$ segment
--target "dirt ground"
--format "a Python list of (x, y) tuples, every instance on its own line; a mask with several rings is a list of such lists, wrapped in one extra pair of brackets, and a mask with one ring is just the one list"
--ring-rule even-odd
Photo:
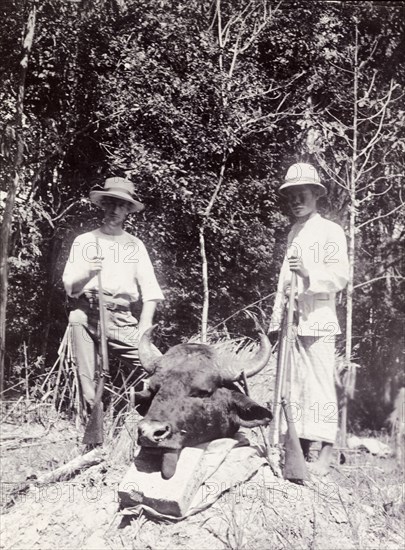
[[(268, 465), (264, 466), (250, 479), (226, 492), (208, 509), (179, 522), (160, 522), (146, 515), (126, 516), (119, 511), (118, 486), (128, 468), (131, 452), (131, 439), (122, 431), (121, 438), (109, 440), (105, 446), (105, 460), (66, 480), (37, 486), (35, 476), (53, 470), (83, 452), (78, 426), (52, 412), (52, 407), (33, 407), (31, 403), (28, 409), (2, 411), (2, 425), (0, 443), (1, 491), (0, 548), (7, 549), (154, 549), (275, 549), (404, 549), (404, 471), (393, 457), (378, 458), (364, 451), (344, 451), (346, 462), (339, 465), (339, 455), (336, 451), (331, 473), (323, 479), (312, 478), (304, 487), (275, 477)], [(16, 491), (28, 479), (30, 487), (19, 495)], [(261, 435), (258, 430), (250, 435), (260, 446)]]
[(119, 503), (117, 487), (128, 467), (124, 462), (117, 461), (111, 447), (105, 462), (91, 467), (71, 479), (37, 487), (33, 478), (29, 490), (10, 499), (10, 493), (26, 478), (66, 462), (80, 451), (75, 427), (61, 420), (50, 429), (46, 429), (40, 424), (27, 423), (20, 426), (4, 423), (2, 433), (2, 504), (0, 547), (6, 549), (52, 549), (56, 548), (89, 549), (169, 549), (276, 548), (360, 549), (370, 548), (393, 549), (404, 547), (403, 518), (403, 473), (392, 458), (379, 459), (365, 452), (347, 454), (345, 464), (340, 466), (335, 463), (330, 474), (324, 480), (314, 479), (304, 487), (274, 477), (269, 467), (264, 467), (246, 483), (227, 492), (209, 509), (180, 522), (161, 523), (145, 516), (124, 516), (118, 511)]

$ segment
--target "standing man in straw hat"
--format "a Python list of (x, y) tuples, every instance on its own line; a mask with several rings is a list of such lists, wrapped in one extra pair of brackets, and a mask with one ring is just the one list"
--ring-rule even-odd
[(311, 164), (297, 163), (288, 168), (285, 180), (278, 191), (286, 197), (295, 222), (288, 236), (287, 252), (281, 269), (269, 332), (278, 331), (281, 323), (285, 300), (289, 293), (292, 271), (297, 274), (297, 291), (295, 316), (297, 324), (297, 336), (294, 340), (291, 354), (290, 403), (295, 413), (295, 425), (304, 455), (308, 459), (311, 441), (320, 441), (322, 446), (318, 460), (310, 465), (311, 472), (324, 476), (328, 472), (332, 454), (332, 448), (337, 436), (338, 410), (334, 376), (335, 335), (341, 334), (335, 307), (335, 294), (347, 285), (349, 270), (346, 238), (341, 226), (320, 216), (317, 210), (317, 200), (327, 192), (315, 168)]
[[(106, 178), (104, 188), (93, 188), (90, 193), (90, 200), (105, 211), (102, 227), (78, 236), (73, 242), (63, 275), (63, 281), (67, 294), (75, 300), (75, 309), (70, 313), (69, 322), (72, 326), (74, 353), (78, 368), (84, 398), (89, 407), (93, 407), (95, 396), (95, 384), (97, 329), (99, 317), (98, 304), (98, 274), (101, 270), (106, 320), (106, 328), (108, 345), (111, 350), (135, 368), (140, 366), (138, 359), (138, 343), (143, 332), (152, 325), (156, 304), (164, 298), (156, 278), (147, 250), (140, 239), (124, 231), (123, 225), (128, 214), (142, 211), (145, 205), (134, 199), (134, 186), (131, 181), (118, 177)], [(139, 322), (131, 313), (130, 306), (141, 298), (143, 304)]]

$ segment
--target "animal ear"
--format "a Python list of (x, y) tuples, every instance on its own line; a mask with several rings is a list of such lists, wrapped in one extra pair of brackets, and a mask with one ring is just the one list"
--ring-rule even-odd
[(268, 409), (261, 406), (243, 393), (237, 392), (233, 392), (233, 403), (241, 426), (250, 428), (262, 425), (266, 425), (269, 424), (273, 417), (272, 412)]
[(146, 415), (152, 402), (154, 395), (150, 389), (145, 389), (139, 392), (135, 392), (135, 407), (138, 413), (142, 416)]

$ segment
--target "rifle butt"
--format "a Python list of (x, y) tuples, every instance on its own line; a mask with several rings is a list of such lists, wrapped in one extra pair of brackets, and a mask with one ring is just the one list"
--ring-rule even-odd
[(283, 408), (287, 424), (287, 432), (285, 442), (285, 457), (283, 474), (285, 479), (290, 480), (302, 481), (310, 478), (309, 477), (308, 472), (299, 439), (295, 427), (294, 423), (289, 416), (288, 405), (285, 399), (282, 399), (282, 408)]
[(104, 410), (102, 398), (104, 387), (104, 377), (102, 376), (99, 380), (94, 405), (91, 412), (90, 417), (86, 425), (85, 431), (82, 442), (84, 444), (90, 444), (95, 445), (103, 443), (103, 430)]

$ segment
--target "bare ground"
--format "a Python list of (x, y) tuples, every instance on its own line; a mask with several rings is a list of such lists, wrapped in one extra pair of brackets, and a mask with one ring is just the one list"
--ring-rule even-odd
[[(247, 482), (223, 494), (212, 507), (183, 521), (163, 523), (144, 516), (123, 516), (119, 511), (117, 487), (128, 467), (131, 444), (129, 434), (123, 430), (120, 437), (108, 440), (106, 446), (106, 462), (89, 468), (70, 479), (37, 487), (34, 476), (65, 463), (82, 452), (78, 426), (53, 414), (48, 407), (46, 416), (31, 407), (28, 414), (6, 414), (1, 433), (2, 512), (0, 534), (0, 547), (6, 549), (180, 549), (298, 549), (391, 549), (404, 548), (404, 471), (393, 458), (381, 459), (361, 451), (345, 451), (345, 465), (339, 465), (337, 452), (330, 475), (322, 480), (314, 478), (303, 487), (274, 477), (269, 467), (265, 466)], [(31, 476), (29, 490), (12, 497), (11, 492)], [(261, 435), (259, 431), (251, 436), (261, 445)]]

